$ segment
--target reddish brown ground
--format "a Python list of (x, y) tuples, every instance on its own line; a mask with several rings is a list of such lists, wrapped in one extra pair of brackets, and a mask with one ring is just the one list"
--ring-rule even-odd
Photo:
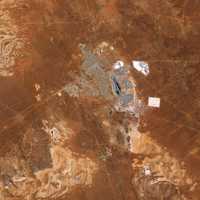
[[(132, 178), (134, 174), (132, 167), (132, 160), (136, 156), (116, 146), (110, 146), (107, 129), (102, 125), (103, 119), (107, 119), (114, 127), (116, 123), (123, 123), (122, 116), (117, 113), (109, 118), (109, 111), (103, 111), (105, 107), (109, 105), (107, 101), (93, 97), (82, 97), (78, 98), (70, 97), (66, 94), (59, 98), (55, 92), (74, 79), (71, 74), (80, 75), (80, 65), (83, 61), (80, 55), (79, 43), (83, 43), (92, 49), (105, 40), (114, 46), (116, 53), (129, 62), (133, 59), (147, 60), (151, 67), (149, 76), (145, 77), (133, 70), (131, 72), (137, 83), (138, 93), (146, 103), (148, 96), (157, 96), (161, 98), (161, 108), (157, 110), (149, 110), (142, 118), (140, 130), (144, 132), (150, 132), (150, 136), (181, 162), (184, 161), (188, 172), (198, 185), (200, 180), (200, 131), (200, 100), (199, 91), (200, 87), (199, 56), (200, 29), (199, 18), (200, 9), (198, 1), (178, 0), (155, 0), (151, 1), (139, 0), (112, 0), (108, 1), (98, 0), (60, 0), (54, 1), (24, 0), (16, 6), (8, 5), (8, 9), (15, 23), (20, 29), (18, 35), (25, 37), (26, 44), (21, 51), (23, 56), (18, 59), (14, 69), (15, 73), (12, 77), (0, 77), (0, 156), (3, 158), (7, 156), (15, 156), (25, 161), (29, 174), (33, 176), (34, 170), (44, 169), (52, 166), (49, 150), (49, 138), (44, 135), (41, 129), (43, 119), (49, 117), (49, 113), (53, 113), (57, 119), (66, 120), (76, 135), (64, 144), (74, 152), (86, 156), (98, 164), (98, 169), (91, 187), (77, 186), (67, 194), (55, 200), (138, 200), (136, 189), (132, 184)], [(99, 153), (106, 147), (111, 147), (113, 156), (105, 162), (99, 159)], [(187, 199), (200, 200), (200, 191), (198, 187), (194, 192), (188, 194)], [(41, 101), (36, 101), (35, 82), (41, 86)], [(37, 135), (29, 132), (31, 128), (37, 131)], [(21, 198), (15, 197), (7, 197), (13, 200)], [(30, 150), (33, 144), (34, 151)], [(32, 195), (31, 199), (37, 199)]]

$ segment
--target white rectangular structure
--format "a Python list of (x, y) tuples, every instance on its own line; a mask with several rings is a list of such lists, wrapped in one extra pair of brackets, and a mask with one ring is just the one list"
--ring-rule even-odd
[(150, 176), (151, 175), (151, 171), (149, 166), (144, 166), (144, 173), (146, 176)]
[(149, 74), (149, 67), (148, 63), (147, 63), (143, 61), (132, 61), (132, 64), (135, 69), (140, 72), (146, 76)]
[(160, 98), (154, 97), (149, 97), (148, 100), (148, 106), (158, 108), (160, 107)]

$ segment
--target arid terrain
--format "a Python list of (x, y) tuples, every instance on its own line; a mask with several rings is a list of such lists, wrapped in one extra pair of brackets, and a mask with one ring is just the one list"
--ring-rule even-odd
[[(196, 0), (70, 0), (0, 0), (0, 141), (0, 200), (200, 200), (200, 44), (200, 2)], [(144, 74), (134, 68), (132, 61), (143, 61), (148, 63), (149, 69), (148, 74)], [(160, 106), (152, 107), (148, 101), (149, 97), (156, 97), (160, 99)]]

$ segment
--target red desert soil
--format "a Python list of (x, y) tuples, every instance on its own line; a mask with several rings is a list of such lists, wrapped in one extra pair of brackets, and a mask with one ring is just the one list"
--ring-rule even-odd
[[(147, 200), (200, 200), (200, 98), (199, 94), (200, 84), (200, 73), (199, 69), (200, 59), (200, 25), (199, 21), (200, 5), (199, 1), (179, 0), (71, 0), (0, 0), (0, 166), (0, 199), (5, 200)], [(150, 73), (146, 76), (132, 68), (132, 60), (148, 61)], [(159, 97), (161, 101), (160, 108), (148, 108), (148, 97)], [(117, 60), (123, 60), (124, 66), (118, 70), (113, 67)]]

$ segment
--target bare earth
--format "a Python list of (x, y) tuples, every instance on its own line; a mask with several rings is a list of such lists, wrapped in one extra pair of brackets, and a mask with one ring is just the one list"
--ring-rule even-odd
[[(200, 78), (199, 66), (200, 62), (200, 2), (193, 0), (76, 0), (0, 0), (0, 167), (0, 200), (200, 200), (200, 194)], [(131, 66), (132, 60), (148, 61), (150, 73), (146, 77)], [(148, 106), (148, 97), (159, 97), (161, 101), (160, 108), (152, 108)], [(124, 61), (124, 66), (120, 69), (115, 69), (114, 65), (119, 60)]]

